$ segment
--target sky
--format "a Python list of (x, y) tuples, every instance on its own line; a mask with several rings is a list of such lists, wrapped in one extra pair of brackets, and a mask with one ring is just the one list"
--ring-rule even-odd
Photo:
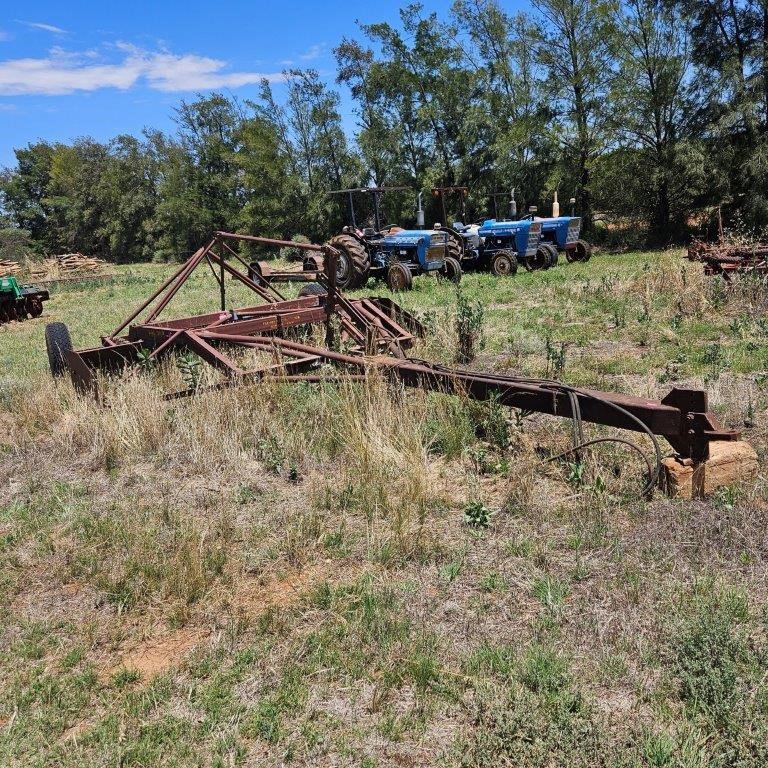
[[(243, 100), (256, 97), (261, 77), (269, 78), (279, 99), (281, 71), (291, 67), (317, 69), (325, 80), (332, 84), (336, 73), (332, 50), (342, 37), (363, 38), (355, 22), (398, 21), (397, 10), (406, 0), (326, 0), (322, 3), (303, 0), (196, 2), (177, 0), (138, 1), (38, 0), (32, 4), (0, 2), (0, 167), (15, 165), (13, 149), (41, 139), (49, 141), (68, 141), (84, 135), (104, 141), (122, 133), (139, 134), (144, 127), (173, 130), (173, 108), (181, 101), (216, 89)], [(353, 132), (355, 123), (350, 97), (342, 91), (342, 109), (346, 129)], [(424, 0), (425, 9), (446, 17), (452, 0)]]

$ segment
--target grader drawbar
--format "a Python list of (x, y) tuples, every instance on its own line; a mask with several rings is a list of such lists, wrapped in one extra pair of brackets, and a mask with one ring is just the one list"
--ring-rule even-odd
[[(495, 399), (500, 405), (571, 419), (574, 429), (574, 446), (568, 453), (576, 454), (599, 441), (623, 443), (642, 455), (649, 472), (645, 492), (658, 480), (663, 452), (657, 437), (664, 437), (684, 464), (695, 468), (707, 462), (712, 442), (738, 441), (738, 433), (722, 428), (708, 408), (705, 391), (674, 388), (662, 401), (572, 387), (561, 382), (451, 368), (407, 356), (424, 329), (415, 317), (388, 298), (349, 298), (336, 288), (336, 261), (339, 253), (330, 245), (290, 243), (272, 239), (218, 232), (210, 243), (197, 251), (112, 333), (103, 337), (98, 347), (73, 350), (66, 327), (53, 323), (45, 331), (53, 374), (69, 372), (78, 391), (98, 393), (98, 374), (119, 374), (124, 368), (181, 352), (194, 353), (221, 373), (216, 385), (166, 393), (168, 400), (203, 393), (216, 389), (253, 384), (267, 377), (289, 382), (317, 382), (338, 379), (358, 380), (375, 371), (404, 385), (482, 400)], [(249, 266), (236, 251), (239, 241), (262, 246), (289, 246), (318, 254), (325, 269), (316, 271), (295, 299), (286, 299), (264, 275), (251, 280)], [(218, 311), (165, 320), (165, 310), (193, 272), (205, 264), (218, 287)], [(629, 440), (612, 435), (586, 440), (581, 429), (584, 421), (647, 434), (653, 449), (653, 456)], [(227, 279), (238, 281), (251, 290), (257, 303), (250, 306), (227, 309)], [(324, 325), (325, 345), (308, 344), (295, 340), (299, 326)], [(265, 362), (256, 368), (242, 368), (243, 350), (256, 350)], [(336, 371), (328, 376), (328, 363)]]

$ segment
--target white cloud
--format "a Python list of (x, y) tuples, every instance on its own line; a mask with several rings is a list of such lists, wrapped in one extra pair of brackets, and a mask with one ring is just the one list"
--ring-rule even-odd
[(304, 53), (299, 56), (299, 58), (305, 61), (314, 60), (318, 58), (323, 54), (325, 46), (322, 44), (317, 44), (312, 46)]
[(67, 31), (59, 27), (50, 24), (38, 22), (33, 22), (21, 21), (20, 23), (32, 28), (48, 32), (53, 34), (62, 35), (67, 34)]
[(56, 48), (50, 51), (48, 57), (7, 60), (0, 63), (0, 95), (63, 95), (78, 92), (90, 92), (106, 88), (129, 89), (143, 82), (154, 90), (166, 92), (208, 90), (220, 88), (235, 88), (259, 82), (264, 77), (272, 81), (282, 80), (282, 75), (251, 72), (226, 72), (227, 63), (213, 58), (191, 54), (178, 55), (166, 51), (151, 52), (123, 43), (116, 47), (125, 55), (118, 63), (96, 62), (98, 55), (95, 51), (72, 53)]

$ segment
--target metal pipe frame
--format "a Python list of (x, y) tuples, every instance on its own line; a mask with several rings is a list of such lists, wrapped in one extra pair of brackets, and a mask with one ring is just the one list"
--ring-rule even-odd
[[(501, 405), (634, 431), (646, 431), (665, 438), (679, 455), (701, 462), (707, 458), (710, 441), (738, 439), (737, 432), (723, 429), (709, 409), (705, 391), (674, 388), (662, 401), (591, 390), (577, 390), (556, 382), (443, 367), (405, 356), (423, 330), (416, 319), (388, 298), (347, 299), (335, 286), (337, 252), (330, 245), (321, 246), (219, 232), (208, 245), (196, 252), (99, 347), (68, 352), (66, 358), (74, 384), (80, 391), (97, 389), (97, 372), (117, 373), (146, 355), (155, 360), (182, 351), (193, 352), (221, 374), (222, 380), (211, 387), (169, 393), (165, 397), (173, 399), (236, 386), (252, 384), (271, 376), (287, 382), (331, 382), (335, 378), (317, 374), (318, 366), (331, 363), (340, 373), (335, 377), (360, 381), (374, 370), (406, 386), (465, 396), (477, 400), (496, 399)], [(259, 285), (226, 261), (227, 252), (237, 255), (227, 244), (238, 240), (270, 246), (291, 246), (322, 253), (326, 271), (315, 273), (314, 280), (325, 289), (325, 294), (286, 300), (270, 286)], [(221, 307), (225, 307), (224, 273), (248, 286), (262, 302), (255, 305), (166, 320), (159, 317), (196, 268), (209, 260), (220, 293)], [(287, 338), (296, 328), (325, 325), (325, 346), (303, 343)], [(232, 355), (239, 350), (249, 349), (268, 354), (271, 362), (256, 369), (243, 370)], [(127, 335), (117, 335), (128, 327)]]

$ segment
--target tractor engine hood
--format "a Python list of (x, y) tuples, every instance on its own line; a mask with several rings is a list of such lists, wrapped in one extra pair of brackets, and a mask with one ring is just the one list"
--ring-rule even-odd
[(497, 235), (512, 235), (526, 230), (531, 227), (532, 221), (522, 220), (498, 221), (494, 219), (484, 221), (477, 232), (482, 236)]
[(387, 235), (383, 239), (383, 244), (394, 247), (417, 246), (421, 244), (429, 245), (437, 239), (447, 240), (447, 234), (438, 230), (433, 231), (427, 230), (403, 230), (393, 234)]

